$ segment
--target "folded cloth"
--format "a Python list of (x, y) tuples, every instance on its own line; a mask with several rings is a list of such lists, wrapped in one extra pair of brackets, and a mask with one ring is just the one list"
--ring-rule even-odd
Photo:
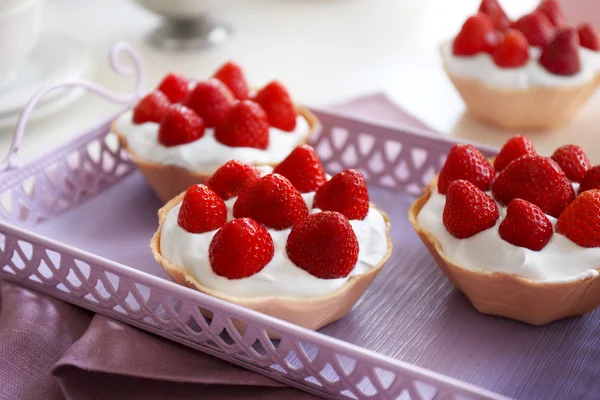
[(88, 399), (101, 400), (204, 399), (208, 400), (237, 399), (261, 400), (266, 399), (310, 400), (315, 397), (229, 363), (100, 315), (96, 315), (58, 300), (5, 281), (0, 281), (0, 400), (84, 400)]
[(416, 132), (428, 134), (437, 134), (439, 133), (405, 110), (394, 103), (386, 94), (380, 92), (369, 95), (358, 97), (341, 103), (328, 106), (327, 110), (339, 113), (349, 117), (355, 117), (388, 125), (401, 129), (406, 128)]
[[(195, 399), (213, 400), (224, 399), (290, 399), (300, 400), (317, 398), (265, 377), (170, 341), (87, 311), (8, 282), (0, 282), (0, 400), (26, 399), (31, 400), (78, 400)], [(407, 127), (423, 132), (433, 133), (431, 129), (392, 103), (385, 95), (376, 94), (331, 107), (336, 111), (365, 118), (380, 120), (392, 125)]]

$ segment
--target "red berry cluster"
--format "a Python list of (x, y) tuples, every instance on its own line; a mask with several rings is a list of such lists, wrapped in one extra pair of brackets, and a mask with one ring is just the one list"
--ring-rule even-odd
[(600, 51), (600, 42), (598, 34), (590, 24), (582, 24), (577, 30), (568, 24), (558, 0), (545, 0), (532, 12), (512, 22), (502, 9), (497, 0), (483, 0), (477, 14), (468, 18), (453, 43), (453, 54), (460, 56), (471, 56), (481, 53), (489, 53), (498, 67), (511, 68), (523, 66), (530, 58), (529, 46), (540, 47), (542, 50), (538, 62), (550, 73), (567, 76), (577, 74), (581, 68), (579, 45), (594, 51)]
[[(369, 210), (369, 195), (363, 175), (355, 170), (345, 170), (335, 175), (329, 181), (314, 149), (306, 144), (293, 150), (271, 173), (262, 177), (254, 167), (236, 160), (229, 161), (219, 168), (208, 180), (205, 185), (194, 185), (188, 189), (181, 204), (178, 216), (178, 225), (190, 233), (203, 233), (217, 230), (209, 246), (209, 259), (214, 272), (229, 279), (239, 279), (258, 273), (269, 263), (274, 254), (274, 242), (267, 229), (280, 230), (291, 229), (286, 244), (286, 252), (291, 261), (309, 273), (323, 279), (333, 279), (347, 276), (355, 266), (358, 258), (358, 241), (349, 220), (365, 219)], [(315, 192), (313, 208), (319, 208), (322, 212), (310, 214), (302, 193)], [(225, 201), (236, 197), (233, 207), (233, 220), (227, 222), (227, 209)]]
[(265, 150), (269, 144), (269, 126), (288, 132), (295, 130), (297, 114), (295, 106), (286, 88), (280, 83), (276, 81), (270, 83), (257, 92), (253, 98), (242, 69), (235, 63), (229, 62), (224, 65), (209, 80), (191, 84), (185, 76), (177, 73), (168, 73), (155, 90), (140, 100), (133, 110), (133, 123), (138, 124), (149, 122), (160, 123), (158, 141), (163, 145), (169, 147), (192, 142), (202, 137), (206, 127), (215, 128), (215, 139), (226, 145), (234, 147), (252, 147)]
[[(492, 166), (477, 149), (470, 145), (455, 145), (451, 150), (438, 178), (438, 191), (447, 196), (443, 214), (443, 222), (448, 231), (455, 237), (463, 239), (495, 226), (500, 216), (497, 203), (507, 206), (506, 215), (498, 228), (500, 237), (510, 243), (537, 251), (541, 250), (551, 238), (554, 230), (548, 215), (557, 219), (556, 232), (565, 236), (582, 247), (600, 247), (600, 176), (600, 166), (592, 167), (584, 151), (577, 145), (566, 145), (558, 148), (550, 158), (538, 155), (529, 139), (523, 136), (515, 136), (507, 142), (496, 157)], [(578, 196), (574, 189), (579, 184)]]

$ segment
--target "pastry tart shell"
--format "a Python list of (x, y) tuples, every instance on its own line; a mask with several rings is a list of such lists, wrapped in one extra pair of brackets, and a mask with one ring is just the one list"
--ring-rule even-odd
[[(165, 203), (194, 184), (203, 183), (215, 172), (214, 170), (196, 171), (191, 170), (178, 166), (157, 163), (138, 157), (129, 146), (125, 135), (116, 128), (116, 119), (112, 125), (111, 131), (116, 134), (122, 147), (128, 154), (130, 158), (140, 171), (161, 201)], [(306, 119), (310, 128), (308, 133), (298, 141), (297, 146), (308, 142), (312, 135), (320, 129), (320, 125), (316, 116), (309, 110), (305, 108), (298, 108), (298, 113)], [(273, 167), (279, 163), (271, 164), (253, 164), (256, 166), (268, 165)]]
[(567, 282), (537, 282), (512, 274), (488, 271), (484, 268), (477, 270), (468, 269), (451, 261), (445, 255), (439, 241), (432, 235), (421, 227), (418, 222), (418, 215), (431, 196), (432, 191), (436, 189), (436, 178), (424, 191), (424, 194), (413, 203), (409, 211), (409, 221), (442, 270), (455, 287), (464, 293), (478, 311), (484, 314), (506, 317), (534, 325), (542, 325), (568, 317), (577, 316), (590, 312), (600, 305), (600, 275)]
[[(217, 298), (275, 317), (312, 330), (316, 330), (328, 324), (341, 318), (348, 313), (383, 267), (390, 257), (393, 247), (389, 232), (391, 224), (388, 216), (379, 210), (386, 223), (387, 252), (379, 263), (363, 274), (351, 276), (345, 284), (335, 291), (325, 296), (310, 298), (288, 298), (271, 296), (251, 297), (238, 297), (206, 287), (192, 275), (179, 266), (175, 265), (161, 255), (160, 243), (162, 228), (165, 220), (171, 209), (182, 201), (185, 193), (181, 193), (163, 206), (158, 212), (159, 226), (151, 241), (150, 246), (155, 259), (165, 270), (175, 282)], [(235, 326), (241, 331), (245, 331), (245, 325), (238, 321)], [(268, 335), (275, 339), (279, 336), (271, 331)], [(210, 313), (203, 309), (204, 314), (211, 317)]]

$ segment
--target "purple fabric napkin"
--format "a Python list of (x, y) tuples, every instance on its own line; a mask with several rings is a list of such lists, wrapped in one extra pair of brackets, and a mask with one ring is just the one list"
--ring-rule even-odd
[(79, 308), (2, 280), (0, 289), (0, 399), (55, 400), (75, 400), (90, 399), (99, 400), (205, 399), (210, 400), (233, 399), (248, 399), (253, 400), (274, 399), (307, 400), (315, 397), (262, 376), (186, 347)]
[[(272, 380), (170, 341), (24, 288), (14, 284), (0, 281), (0, 400), (28, 399), (33, 400), (93, 399), (98, 400), (142, 399), (146, 400), (161, 399), (245, 399), (254, 400), (271, 399), (294, 400), (315, 399), (315, 397)], [(384, 95), (376, 94), (331, 107), (336, 111), (428, 132), (432, 130), (399, 108)]]

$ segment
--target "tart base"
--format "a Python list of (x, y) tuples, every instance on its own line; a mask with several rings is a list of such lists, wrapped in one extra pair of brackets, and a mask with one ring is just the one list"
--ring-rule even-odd
[[(194, 184), (204, 183), (215, 171), (194, 171), (178, 166), (161, 164), (142, 159), (136, 155), (128, 145), (126, 136), (121, 132), (116, 129), (116, 119), (111, 126), (111, 131), (116, 134), (122, 147), (126, 150), (130, 158), (137, 167), (162, 202), (165, 203)], [(314, 114), (307, 109), (303, 108), (299, 108), (297, 112), (306, 119), (309, 125), (310, 129), (306, 136), (299, 140), (298, 145), (307, 143), (311, 136), (319, 129), (320, 125), (318, 120)], [(277, 163), (271, 164), (253, 164), (256, 166), (268, 165), (274, 167)]]
[(477, 119), (510, 130), (520, 130), (533, 131), (554, 129), (570, 121), (578, 111), (592, 95), (600, 82), (600, 77), (582, 85), (565, 87), (537, 87), (524, 90), (512, 90), (490, 86), (475, 80), (453, 76), (445, 71), (466, 104), (469, 113)]
[(418, 224), (418, 215), (436, 187), (435, 180), (424, 190), (424, 194), (413, 203), (409, 211), (409, 219), (413, 227), (442, 270), (455, 287), (465, 294), (477, 310), (482, 313), (510, 318), (534, 325), (542, 325), (568, 317), (577, 316), (590, 312), (600, 305), (600, 276), (586, 278), (568, 282), (536, 282), (516, 275), (485, 270), (470, 270), (452, 262), (444, 254), (439, 241)]
[[(393, 247), (389, 233), (391, 224), (388, 216), (379, 209), (386, 223), (387, 251), (380, 263), (372, 268), (366, 273), (350, 277), (344, 285), (327, 296), (308, 298), (289, 298), (265, 296), (261, 297), (239, 297), (211, 289), (203, 285), (192, 275), (180, 267), (173, 264), (164, 258), (160, 251), (160, 240), (163, 224), (170, 210), (182, 201), (185, 193), (181, 193), (166, 204), (158, 211), (159, 227), (152, 239), (150, 245), (153, 254), (156, 260), (165, 270), (175, 282), (217, 298), (293, 323), (312, 330), (316, 330), (328, 324), (341, 318), (348, 313), (383, 267), (391, 255)], [(246, 328), (243, 322), (238, 321), (233, 324), (242, 334)], [(274, 332), (269, 332), (270, 338), (277, 338), (278, 334)], [(207, 311), (203, 310), (204, 315), (212, 317)]]

